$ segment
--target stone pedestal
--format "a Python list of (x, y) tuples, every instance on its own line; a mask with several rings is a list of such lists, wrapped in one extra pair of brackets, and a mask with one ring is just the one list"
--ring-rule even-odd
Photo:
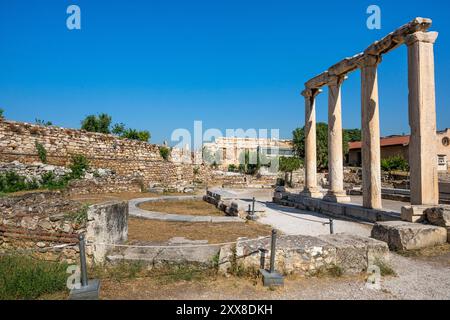
[(303, 195), (311, 197), (322, 197), (322, 194), (318, 188), (317, 183), (317, 171), (316, 148), (316, 121), (315, 100), (316, 96), (322, 91), (317, 89), (310, 89), (302, 92), (302, 94), (305, 98), (305, 187), (302, 193)]
[(406, 43), (408, 47), (408, 73), (409, 95), (409, 122), (411, 129), (411, 135), (409, 147), (409, 160), (411, 176), (411, 203), (414, 205), (437, 205), (439, 201), (438, 180), (438, 162), (436, 148), (436, 119), (434, 65), (434, 57), (433, 46), (438, 34), (437, 32), (417, 32), (406, 37)]
[(362, 95), (361, 99), (362, 115), (362, 171), (363, 206), (366, 208), (378, 209), (382, 209), (381, 192), (381, 179), (380, 156), (380, 139), (379, 116), (378, 88), (377, 75), (377, 67), (381, 60), (381, 56), (373, 56), (367, 55), (357, 63), (361, 70), (361, 83)]

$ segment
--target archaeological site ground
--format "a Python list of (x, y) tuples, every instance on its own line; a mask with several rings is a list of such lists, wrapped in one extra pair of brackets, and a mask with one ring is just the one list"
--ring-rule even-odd
[[(303, 27), (303, 43), (296, 44), (293, 52), (263, 63), (254, 57), (259, 68), (280, 68), (282, 64), (309, 57), (312, 62), (302, 61), (289, 73), (276, 73), (271, 76), (292, 78), (294, 108), (284, 107), (284, 100), (264, 111), (263, 98), (253, 103), (238, 92), (254, 89), (241, 81), (267, 76), (265, 71), (250, 77), (243, 66), (233, 89), (224, 89), (217, 78), (203, 88), (197, 99), (221, 94), (220, 99), (243, 99), (245, 107), (197, 106), (192, 102), (180, 109), (170, 106), (190, 97), (198, 77), (183, 85), (164, 72), (173, 72), (181, 78), (198, 73), (206, 78), (215, 72), (227, 78), (226, 69), (201, 69), (209, 62), (192, 33), (227, 38), (231, 34), (245, 57), (251, 46), (276, 47), (275, 41), (262, 44), (255, 39), (275, 36), (255, 33), (250, 40), (244, 28), (234, 32), (207, 28), (223, 22), (201, 20), (214, 10), (205, 4), (205, 13), (196, 17), (202, 22), (201, 32), (193, 25), (180, 30), (186, 48), (170, 43), (156, 49), (129, 30), (129, 24), (119, 37), (135, 50), (133, 55), (107, 34), (93, 40), (88, 32), (103, 33), (88, 12), (98, 12), (96, 5), (75, 4), (64, 10), (62, 31), (79, 43), (90, 42), (90, 48), (62, 48), (56, 43), (53, 50), (75, 50), (81, 59), (67, 64), (68, 78), (58, 77), (61, 61), (46, 49), (28, 57), (37, 64), (18, 63), (27, 57), (16, 40), (0, 57), (12, 63), (0, 80), (0, 300), (175, 300), (193, 300), (197, 303), (175, 305), (172, 314), (209, 317), (221, 310), (207, 309), (208, 301), (223, 301), (225, 310), (233, 313), (233, 301), (254, 301), (236, 309), (242, 316), (273, 314), (271, 300), (450, 300), (450, 129), (450, 119), (446, 105), (450, 82), (441, 75), (449, 59), (450, 31), (441, 13), (450, 6), (434, 3), (412, 5), (402, 19), (394, 14), (398, 8), (382, 3), (365, 8), (354, 24), (344, 23), (351, 30), (362, 20), (362, 30), (334, 36), (340, 29), (314, 18)], [(178, 61), (183, 50), (195, 50), (186, 68), (154, 70), (142, 78), (141, 68), (166, 63), (162, 56)], [(13, 32), (7, 28), (15, 23), (4, 15), (16, 15), (21, 5), (0, 4), (1, 35)], [(127, 23), (136, 27), (143, 15), (127, 4), (120, 14), (115, 7), (108, 9), (116, 15), (127, 15)], [(280, 5), (272, 14), (295, 20), (288, 14), (291, 4)], [(29, 31), (44, 38), (54, 24), (51, 18), (41, 31)], [(382, 108), (392, 96), (402, 112)], [(267, 83), (257, 88), (257, 96), (275, 89)], [(107, 56), (104, 46), (121, 52), (122, 58)], [(101, 69), (103, 64), (116, 67), (117, 78)], [(145, 32), (171, 34), (166, 21), (163, 28)], [(57, 106), (45, 108), (44, 91)], [(321, 40), (308, 45), (314, 28)], [(157, 52), (141, 61), (140, 51)], [(261, 14), (272, 16), (269, 8), (261, 4)], [(181, 128), (187, 120), (194, 125), (194, 130)], [(49, 16), (58, 10), (48, 3)], [(62, 99), (79, 91), (70, 102)], [(19, 30), (17, 36), (32, 41)], [(141, 101), (146, 89), (153, 92)], [(199, 131), (200, 115), (205, 118)], [(197, 72), (186, 71), (195, 65)], [(286, 41), (279, 33), (275, 39)], [(143, 110), (135, 106), (144, 102)]]

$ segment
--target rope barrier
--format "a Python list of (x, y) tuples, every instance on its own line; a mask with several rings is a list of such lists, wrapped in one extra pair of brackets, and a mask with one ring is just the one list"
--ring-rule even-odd
[(89, 245), (110, 246), (116, 247), (135, 248), (160, 249), (173, 249), (188, 248), (211, 247), (230, 245), (240, 243), (244, 243), (265, 240), (263, 239), (268, 239), (272, 236), (261, 237), (261, 238), (245, 240), (240, 241), (228, 242), (213, 244), (209, 244), (187, 245), (169, 245), (165, 246), (145, 245), (132, 245), (120, 244), (102, 243), (98, 243), (90, 241), (86, 241)]

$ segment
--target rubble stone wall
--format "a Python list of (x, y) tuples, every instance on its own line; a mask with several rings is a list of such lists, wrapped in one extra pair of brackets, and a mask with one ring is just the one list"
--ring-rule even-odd
[(7, 162), (18, 161), (26, 164), (30, 164), (40, 161), (36, 148), (36, 142), (42, 144), (47, 151), (47, 161), (49, 165), (66, 166), (70, 163), (71, 155), (80, 154), (86, 156), (93, 168), (105, 168), (113, 170), (120, 175), (134, 175), (141, 176), (146, 184), (153, 183), (161, 183), (166, 185), (183, 183), (192, 184), (194, 164), (173, 162), (171, 158), (164, 160), (159, 153), (160, 146), (144, 142), (126, 139), (121, 139), (112, 135), (88, 132), (81, 130), (67, 129), (53, 126), (47, 127), (32, 124), (2, 120), (0, 124), (0, 162)]
[(0, 198), (0, 253), (8, 252), (28, 254), (45, 260), (66, 262), (70, 264), (79, 262), (78, 235), (85, 232), (91, 243), (87, 243), (86, 252), (89, 263), (101, 261), (106, 253), (106, 248), (94, 243), (121, 243), (127, 240), (128, 226), (128, 202), (113, 202), (87, 207), (80, 203), (67, 199), (62, 192), (40, 192), (30, 193), (20, 196)]

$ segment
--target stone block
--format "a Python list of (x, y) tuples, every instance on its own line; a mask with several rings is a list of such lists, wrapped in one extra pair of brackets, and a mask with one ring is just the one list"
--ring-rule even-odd
[(450, 206), (440, 206), (438, 207), (430, 208), (425, 211), (428, 222), (434, 225), (448, 228), (449, 226), (450, 228)]
[(365, 237), (344, 233), (342, 234), (337, 234), (320, 236), (319, 238), (332, 246), (336, 248), (336, 263), (345, 273), (352, 274), (358, 273), (366, 271), (371, 264), (377, 261), (388, 262), (389, 260), (389, 250), (388, 246), (385, 242)]
[(397, 251), (421, 249), (443, 244), (447, 242), (447, 230), (441, 227), (401, 221), (389, 221), (387, 222), (382, 222), (376, 223), (372, 230), (371, 236), (375, 239), (386, 242), (391, 250)]
[(429, 206), (419, 206), (415, 205), (413, 206), (406, 206), (402, 207), (401, 212), (401, 220), (408, 222), (414, 222), (414, 223), (418, 222), (422, 222), (426, 219), (426, 215), (425, 211), (431, 207)]

